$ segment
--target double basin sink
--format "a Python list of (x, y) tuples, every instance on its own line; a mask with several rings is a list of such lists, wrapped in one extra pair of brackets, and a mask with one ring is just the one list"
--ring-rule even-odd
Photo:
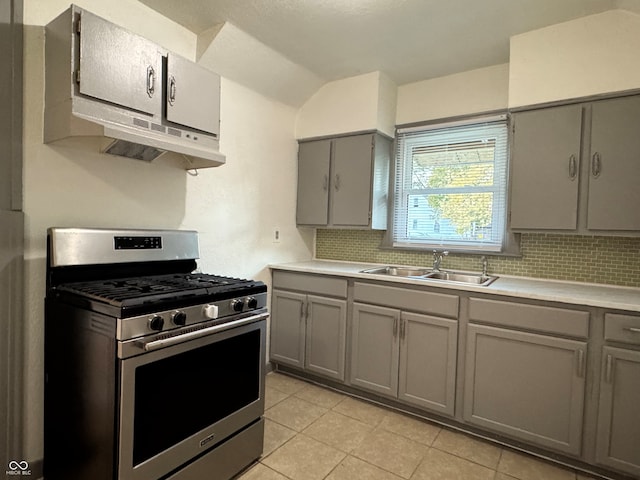
[(403, 277), (426, 280), (435, 280), (482, 286), (486, 286), (490, 284), (498, 278), (497, 276), (490, 276), (479, 273), (468, 272), (436, 271), (426, 268), (417, 268), (393, 266), (387, 266), (370, 269), (362, 270), (361, 273), (384, 275), (396, 277)]

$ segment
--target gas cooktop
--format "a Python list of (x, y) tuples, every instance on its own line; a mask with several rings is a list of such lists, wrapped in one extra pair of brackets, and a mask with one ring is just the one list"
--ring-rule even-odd
[(190, 273), (132, 277), (64, 283), (55, 287), (53, 293), (59, 298), (97, 310), (99, 305), (110, 306), (120, 310), (120, 315), (126, 316), (164, 308), (175, 308), (190, 304), (217, 301), (233, 298), (242, 295), (251, 295), (266, 292), (267, 288), (263, 282), (201, 273)]

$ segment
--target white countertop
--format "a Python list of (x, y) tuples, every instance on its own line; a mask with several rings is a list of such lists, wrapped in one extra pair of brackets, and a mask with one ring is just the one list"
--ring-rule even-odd
[(313, 260), (309, 261), (270, 265), (270, 269), (339, 276), (396, 283), (436, 287), (474, 292), (565, 303), (569, 304), (640, 312), (640, 288), (634, 288), (597, 284), (540, 279), (502, 275), (490, 285), (484, 286), (461, 284), (430, 279), (426, 280), (422, 279), (364, 273), (360, 271), (387, 265), (385, 264), (357, 263), (327, 260)]

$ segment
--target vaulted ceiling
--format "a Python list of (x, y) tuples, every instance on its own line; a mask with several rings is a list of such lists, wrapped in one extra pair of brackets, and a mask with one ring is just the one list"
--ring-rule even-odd
[(640, 0), (179, 0), (139, 0), (148, 6), (197, 34), (201, 34), (227, 22), (279, 54), (325, 81), (335, 80), (373, 71), (383, 71), (398, 85), (507, 62), (509, 58), (509, 38), (513, 35), (616, 8), (631, 10), (640, 13)]

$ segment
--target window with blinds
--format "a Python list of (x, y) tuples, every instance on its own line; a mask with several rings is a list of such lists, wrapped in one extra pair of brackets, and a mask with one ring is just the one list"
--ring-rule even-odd
[(457, 124), (399, 129), (397, 135), (393, 224), (393, 245), (400, 247), (443, 247), (466, 250), (501, 251), (505, 240), (508, 145), (508, 131), (506, 115), (465, 124)]

